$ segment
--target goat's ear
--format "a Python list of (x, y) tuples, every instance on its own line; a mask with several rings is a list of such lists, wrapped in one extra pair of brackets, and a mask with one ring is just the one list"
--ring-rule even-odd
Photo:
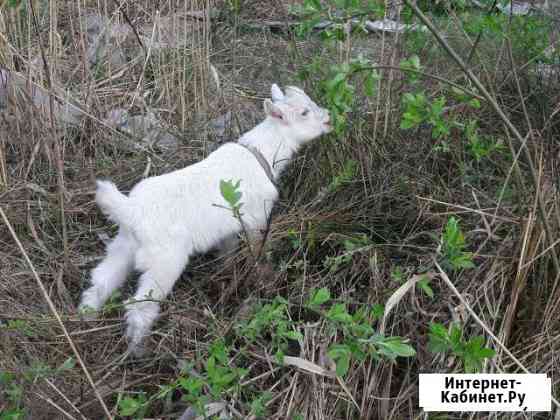
[(276, 83), (271, 86), (271, 97), (273, 102), (281, 101), (285, 99), (285, 95), (284, 94)]
[(267, 99), (264, 102), (264, 110), (266, 115), (278, 120), (285, 121), (285, 114), (281, 107), (271, 101), (272, 100)]
[(293, 86), (289, 86), (285, 88), (286, 96), (300, 95), (303, 96), (307, 97), (307, 96), (303, 90), (297, 87)]

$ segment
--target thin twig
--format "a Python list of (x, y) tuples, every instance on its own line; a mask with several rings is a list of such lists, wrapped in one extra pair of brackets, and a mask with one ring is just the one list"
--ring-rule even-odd
[(486, 99), (482, 96), (457, 83), (436, 75), (423, 72), (415, 69), (409, 68), (404, 68), (396, 66), (386, 65), (375, 65), (368, 68), (375, 69), (388, 69), (414, 73), (424, 77), (433, 79), (444, 83), (459, 89), (469, 95), (480, 100), (485, 101)]
[(87, 379), (91, 386), (108, 419), (113, 419), (113, 417), (109, 411), (98, 390), (75, 344), (69, 334), (57, 310), (39, 276), (34, 266), (7, 217), (2, 207), (0, 207), (0, 214), (11, 235), (31, 270), (44, 298), (62, 330), (66, 339), (70, 346)]

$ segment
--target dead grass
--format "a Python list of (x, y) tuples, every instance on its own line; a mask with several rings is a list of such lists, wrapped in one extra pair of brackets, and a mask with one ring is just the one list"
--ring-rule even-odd
[[(342, 138), (324, 138), (302, 152), (283, 181), (282, 196), (268, 234), (267, 256), (256, 269), (248, 247), (224, 261), (205, 255), (190, 265), (167, 302), (149, 343), (153, 353), (144, 359), (124, 359), (122, 307), (111, 309), (98, 321), (83, 321), (74, 312), (89, 271), (103, 254), (104, 240), (115, 233), (95, 208), (93, 197), (94, 178), (111, 178), (126, 191), (144, 176), (167, 172), (201, 159), (225, 139), (232, 139), (261, 119), (261, 102), (272, 82), (298, 84), (317, 93), (318, 80), (297, 81), (297, 72), (315, 56), (331, 62), (362, 53), (385, 65), (398, 65), (403, 44), (394, 52), (394, 38), (371, 35), (356, 39), (352, 45), (325, 46), (315, 37), (300, 41), (287, 32), (254, 25), (263, 19), (278, 21), (289, 19), (286, 2), (245, 1), (239, 17), (225, 13), (210, 23), (196, 19), (185, 20), (192, 37), (186, 46), (140, 54), (121, 68), (88, 66), (83, 18), (88, 12), (110, 17), (127, 26), (123, 13), (113, 14), (117, 2), (81, 1), (36, 3), (38, 29), (21, 7), (0, 16), (0, 66), (22, 73), (39, 86), (49, 88), (40, 52), (42, 43), (53, 90), (69, 91), (87, 115), (76, 128), (52, 122), (49, 104), (41, 111), (27, 101), (10, 101), (0, 117), (0, 203), (38, 273), (109, 410), (115, 415), (119, 398), (143, 391), (150, 395), (177, 379), (185, 362), (201, 369), (210, 342), (227, 336), (257, 300), (282, 295), (292, 303), (294, 316), (313, 288), (329, 287), (333, 295), (351, 305), (385, 303), (399, 285), (391, 274), (397, 266), (409, 277), (431, 266), (441, 228), (451, 214), (459, 217), (477, 267), (450, 277), (459, 292), (486, 325), (527, 369), (550, 375), (558, 391), (560, 335), (560, 282), (555, 276), (547, 241), (534, 203), (537, 194), (543, 198), (555, 236), (560, 238), (558, 112), (559, 80), (543, 85), (526, 71), (519, 75), (530, 118), (527, 122), (508, 65), (482, 60), (474, 67), (499, 98), (500, 104), (523, 133), (533, 129), (529, 148), (539, 175), (539, 185), (511, 175), (512, 159), (505, 151), (478, 165), (470, 165), (460, 136), (451, 137), (451, 153), (434, 153), (429, 130), (398, 131), (400, 99), (407, 86), (400, 73), (384, 71), (379, 98), (363, 102), (352, 118), (352, 128)], [(485, 333), (443, 280), (433, 281), (434, 300), (412, 288), (387, 320), (386, 334), (410, 338), (418, 354), (410, 360), (354, 362), (343, 386), (334, 379), (291, 368), (273, 367), (266, 349), (251, 346), (243, 356), (254, 396), (268, 389), (272, 395), (267, 418), (287, 418), (297, 412), (307, 419), (377, 418), (388, 419), (420, 418), (417, 388), (419, 372), (452, 372), (457, 361), (427, 352), (428, 322), (461, 322), (467, 337)], [(79, 365), (61, 372), (44, 372), (45, 367), (57, 368), (74, 355), (5, 224), (0, 224), (0, 370), (15, 373), (24, 389), (24, 405), (29, 419), (102, 418), (103, 411)], [(131, 138), (102, 122), (113, 107), (124, 107), (137, 115), (151, 108), (180, 139), (176, 151), (130, 148)], [(198, 1), (145, 1), (127, 3), (122, 9), (138, 31), (153, 24), (156, 10), (166, 17), (225, 5)], [(337, 338), (325, 334), (325, 326), (318, 321), (306, 329), (298, 356), (321, 365), (328, 344)], [(372, 244), (334, 272), (324, 267), (325, 258), (343, 253), (343, 239), (366, 233)], [(425, 51), (427, 72), (464, 84), (465, 80), (443, 54)], [(168, 403), (155, 402), (147, 415), (171, 419), (187, 407), (176, 391)], [(498, 355), (484, 367), (489, 372), (521, 372), (520, 367), (497, 346)], [(325, 190), (349, 159), (357, 162), (357, 175), (333, 193)], [(506, 139), (501, 122), (486, 110), (477, 115), (484, 133)], [(230, 110), (233, 116), (219, 136), (208, 122)], [(425, 89), (436, 97), (443, 88), (433, 80), (422, 80)], [(229, 403), (249, 418), (248, 402), (242, 397)], [(503, 44), (479, 47), (482, 56), (492, 48), (504, 54)], [(289, 247), (294, 230), (303, 241), (298, 249)], [(220, 83), (218, 91), (210, 65), (214, 67)], [(507, 179), (507, 195), (499, 196)], [(138, 44), (124, 47), (138, 52)], [(0, 399), (0, 411), (8, 404)]]

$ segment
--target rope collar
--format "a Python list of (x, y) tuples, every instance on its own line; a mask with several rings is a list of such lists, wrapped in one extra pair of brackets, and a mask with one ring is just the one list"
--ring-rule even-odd
[(272, 169), (269, 163), (261, 152), (252, 146), (246, 145), (239, 143), (234, 143), (240, 146), (251, 152), (258, 162), (264, 171), (271, 183), (278, 189), (279, 189), (278, 185), (275, 180)]

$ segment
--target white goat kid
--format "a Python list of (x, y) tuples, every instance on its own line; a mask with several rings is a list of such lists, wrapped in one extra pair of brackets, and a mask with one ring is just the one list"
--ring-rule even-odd
[(249, 234), (257, 237), (266, 226), (273, 204), (279, 198), (275, 183), (290, 160), (301, 146), (331, 130), (328, 111), (318, 106), (299, 88), (287, 87), (284, 94), (277, 85), (272, 85), (271, 98), (264, 101), (265, 120), (240, 138), (238, 142), (224, 144), (205, 159), (188, 167), (164, 175), (148, 178), (138, 183), (127, 197), (119, 191), (113, 183), (106, 181), (97, 181), (96, 202), (105, 215), (119, 225), (119, 233), (108, 246), (106, 258), (91, 272), (91, 287), (84, 291), (80, 305), (81, 310), (99, 310), (115, 289), (119, 288), (133, 268), (142, 273), (136, 295), (126, 303), (127, 333), (130, 351), (138, 353), (142, 350), (140, 345), (159, 313), (159, 302), (169, 294), (192, 256), (216, 248), (232, 248), (241, 230), (241, 224), (233, 216), (220, 192), (220, 180), (241, 180), (239, 189), (242, 194), (242, 220)]

